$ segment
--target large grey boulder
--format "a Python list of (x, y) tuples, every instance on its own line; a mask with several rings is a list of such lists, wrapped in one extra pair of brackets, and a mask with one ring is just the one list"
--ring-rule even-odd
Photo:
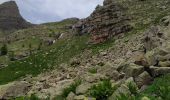
[(0, 99), (8, 99), (17, 97), (26, 95), (29, 90), (30, 90), (31, 84), (28, 83), (24, 81), (20, 81), (22, 82), (18, 82), (10, 83), (6, 85), (0, 86)]
[(138, 87), (142, 87), (143, 85), (147, 85), (151, 83), (152, 79), (152, 78), (149, 74), (149, 73), (145, 71), (146, 72), (144, 72), (135, 78), (135, 81), (138, 86)]
[(104, 66), (99, 69), (98, 72), (99, 73), (108, 77), (111, 79), (115, 80), (119, 80), (119, 79), (124, 77), (125, 76), (117, 71), (117, 67), (113, 66), (113, 64), (107, 62)]
[(135, 63), (130, 63), (129, 65), (125, 66), (124, 71), (126, 76), (129, 77), (136, 77), (137, 76), (143, 72), (144, 72), (144, 67), (139, 65), (133, 64)]
[(170, 61), (159, 61), (159, 62), (158, 66), (163, 67), (170, 67)]
[(158, 67), (152, 66), (150, 67), (153, 78), (154, 77), (162, 75), (169, 73), (170, 73), (170, 67)]

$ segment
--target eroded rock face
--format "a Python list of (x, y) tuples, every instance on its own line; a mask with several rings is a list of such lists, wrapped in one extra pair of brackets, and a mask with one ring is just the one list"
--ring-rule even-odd
[(124, 11), (125, 9), (123, 7), (116, 3), (114, 3), (114, 0), (105, 0), (103, 4), (103, 6), (97, 6), (95, 10), (89, 17), (85, 19), (80, 21), (76, 26), (75, 24), (74, 28), (76, 28), (77, 35), (78, 34), (82, 34), (87, 33), (91, 34), (91, 42), (96, 43), (100, 43), (105, 41), (111, 37), (120, 35), (121, 34), (129, 31), (132, 28), (129, 24), (128, 26), (128, 21), (130, 18), (125, 15)]
[(146, 51), (149, 51), (157, 47), (162, 45), (164, 41), (165, 35), (164, 37), (165, 34), (161, 32), (160, 27), (158, 26), (152, 26), (145, 34), (144, 39), (143, 37), (144, 47)]
[(0, 5), (0, 30), (5, 31), (11, 31), (13, 30), (26, 28), (31, 26), (31, 24), (25, 21), (22, 17), (19, 12), (19, 10), (16, 3), (14, 2), (16, 1), (8, 1), (10, 2), (6, 2)]

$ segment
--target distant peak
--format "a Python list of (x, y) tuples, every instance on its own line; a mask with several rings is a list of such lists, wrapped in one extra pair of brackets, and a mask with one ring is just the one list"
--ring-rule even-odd
[(15, 1), (11, 0), (12, 1), (5, 2), (1, 4), (0, 5), (0, 30), (4, 31), (8, 31), (26, 28), (30, 26), (31, 24), (25, 21), (25, 19), (23, 19), (23, 18), (20, 14), (18, 7)]
[(17, 5), (15, 1), (11, 0), (3, 3), (1, 4), (3, 5), (9, 4), (12, 5), (10, 4)]

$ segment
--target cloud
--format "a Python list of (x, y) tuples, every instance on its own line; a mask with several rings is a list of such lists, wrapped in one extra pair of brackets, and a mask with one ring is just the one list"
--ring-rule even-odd
[[(47, 22), (58, 21), (67, 18), (73, 17), (84, 18), (90, 15), (98, 4), (102, 4), (103, 0), (15, 0), (17, 3), (19, 7), (21, 13), (24, 18), (33, 23), (42, 23)], [(0, 2), (3, 1), (8, 1), (6, 0), (0, 0)]]
[(10, 0), (0, 0), (0, 4), (4, 2), (8, 1)]

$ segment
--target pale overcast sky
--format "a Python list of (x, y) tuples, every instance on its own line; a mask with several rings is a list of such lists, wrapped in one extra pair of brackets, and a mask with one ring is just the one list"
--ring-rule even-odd
[[(84, 18), (90, 15), (98, 4), (102, 4), (103, 0), (15, 0), (17, 3), (19, 7), (21, 14), (26, 20), (31, 22), (34, 23), (40, 23), (49, 22), (58, 21), (67, 18), (73, 17)], [(2, 3), (10, 0), (0, 0), (0, 3)]]

